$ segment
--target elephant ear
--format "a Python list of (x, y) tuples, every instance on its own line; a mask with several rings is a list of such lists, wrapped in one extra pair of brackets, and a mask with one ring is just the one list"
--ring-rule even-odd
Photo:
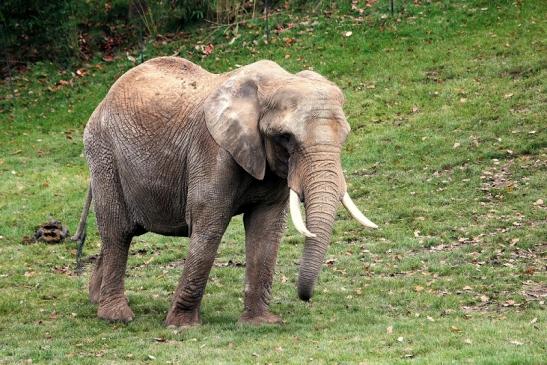
[(204, 111), (207, 128), (217, 144), (227, 151), (242, 168), (256, 179), (260, 180), (264, 178), (266, 165), (265, 150), (258, 126), (260, 107), (257, 94), (257, 84), (252, 78), (235, 75), (226, 81), (207, 98), (204, 104)]

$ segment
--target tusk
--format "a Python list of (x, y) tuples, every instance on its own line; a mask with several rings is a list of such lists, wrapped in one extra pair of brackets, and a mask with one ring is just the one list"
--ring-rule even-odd
[(300, 199), (297, 193), (290, 188), (290, 211), (291, 219), (296, 229), (302, 234), (307, 237), (312, 238), (317, 236), (310, 232), (304, 224), (300, 209)]
[(357, 207), (352, 200), (347, 192), (346, 192), (342, 200), (343, 205), (344, 205), (351, 215), (359, 222), (366, 227), (373, 228), (377, 228), (379, 227), (363, 215), (361, 211)]

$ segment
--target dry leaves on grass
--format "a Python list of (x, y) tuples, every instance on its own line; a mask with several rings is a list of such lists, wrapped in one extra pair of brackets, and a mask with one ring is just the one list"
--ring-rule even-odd
[(516, 181), (511, 180), (512, 176), (510, 169), (514, 162), (514, 160), (509, 160), (506, 164), (501, 165), (499, 159), (493, 159), (494, 166), (490, 168), (483, 171), (481, 175), (481, 179), (483, 182), (481, 189), (486, 192), (490, 192), (493, 190), (499, 190), (506, 189), (510, 191), (517, 187), (518, 185)]
[(215, 261), (214, 266), (217, 267), (228, 267), (241, 268), (246, 266), (246, 263), (244, 262), (233, 261), (231, 259), (226, 262), (220, 262), (222, 261), (216, 262)]
[(215, 46), (211, 43), (207, 43), (209, 44), (197, 44), (195, 47), (195, 49), (201, 53), (202, 53), (203, 57), (206, 57), (212, 54), (214, 50)]
[(547, 298), (547, 284), (541, 282), (537, 282), (530, 280), (528, 280), (523, 283), (523, 289), (521, 293), (524, 297), (526, 301), (538, 301), (542, 306)]

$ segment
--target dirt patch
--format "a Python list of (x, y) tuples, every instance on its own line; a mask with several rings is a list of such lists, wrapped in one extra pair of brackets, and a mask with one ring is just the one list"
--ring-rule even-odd
[(522, 299), (498, 299), (511, 297), (514, 292), (504, 291), (494, 293), (486, 294), (478, 292), (474, 293), (477, 300), (476, 304), (462, 306), (462, 310), (467, 313), (505, 312), (511, 310), (515, 311), (524, 310), (531, 302), (536, 302), (543, 306), (547, 297), (547, 285), (543, 283), (530, 280), (527, 280), (522, 283), (523, 285), (519, 293), (522, 295)]
[(488, 200), (503, 199), (502, 191), (511, 191), (518, 187), (518, 183), (512, 179), (512, 175), (510, 169), (514, 162), (514, 160), (508, 160), (505, 164), (501, 164), (499, 160), (493, 158), (494, 166), (491, 167), (483, 171), (480, 177), (482, 181), (481, 189), (487, 196)]
[(547, 297), (547, 285), (544, 283), (540, 283), (529, 280), (529, 281), (524, 282), (523, 289), (521, 293), (525, 298), (525, 300), (529, 302), (536, 301), (543, 305)]
[(224, 267), (241, 268), (246, 266), (246, 263), (244, 262), (239, 262), (231, 260), (226, 261), (228, 262), (216, 261), (215, 260), (214, 266), (217, 267)]
[(513, 79), (529, 78), (540, 73), (539, 72), (547, 66), (543, 63), (532, 66), (528, 66), (522, 65), (509, 68), (501, 72), (500, 77)]
[(167, 269), (172, 269), (179, 268), (179, 269), (184, 267), (185, 259), (183, 259), (179, 260), (173, 261), (167, 264), (162, 266), (162, 268)]
[(464, 237), (458, 238), (458, 240), (450, 243), (445, 244), (441, 244), (434, 246), (429, 247), (429, 252), (434, 252), (451, 251), (462, 246), (470, 245), (477, 246), (481, 242), (481, 238), (486, 234), (480, 234), (477, 236), (472, 238)]

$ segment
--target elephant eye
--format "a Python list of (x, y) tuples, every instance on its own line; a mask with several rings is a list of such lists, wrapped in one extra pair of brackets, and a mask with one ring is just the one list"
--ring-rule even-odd
[(274, 139), (277, 143), (281, 144), (284, 148), (288, 148), (289, 145), (292, 137), (290, 133), (280, 133), (274, 137)]

